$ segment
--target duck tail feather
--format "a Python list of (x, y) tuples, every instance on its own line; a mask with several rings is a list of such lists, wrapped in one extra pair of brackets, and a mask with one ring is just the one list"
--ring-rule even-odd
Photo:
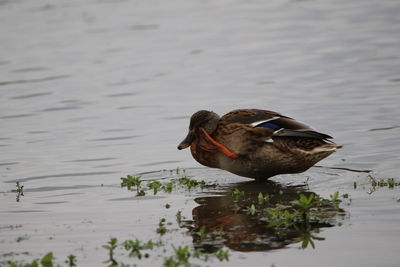
[(310, 130), (295, 130), (285, 129), (281, 129), (276, 131), (273, 133), (273, 136), (288, 137), (293, 137), (310, 138), (326, 140), (326, 139), (330, 139), (334, 138), (330, 136), (329, 135)]

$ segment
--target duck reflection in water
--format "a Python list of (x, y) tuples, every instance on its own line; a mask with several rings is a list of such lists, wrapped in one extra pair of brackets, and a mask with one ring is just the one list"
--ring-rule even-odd
[[(307, 221), (286, 227), (272, 227), (265, 212), (268, 208), (283, 207), (293, 205), (292, 201), (298, 200), (300, 194), (307, 196), (315, 194), (306, 190), (306, 186), (285, 186), (269, 181), (265, 183), (251, 182), (239, 183), (227, 188), (223, 195), (198, 197), (194, 200), (200, 205), (192, 210), (193, 221), (185, 221), (182, 227), (188, 228), (192, 236), (195, 248), (208, 253), (214, 252), (224, 246), (237, 251), (264, 251), (281, 248), (293, 243), (302, 242), (303, 249), (309, 245), (315, 247), (314, 240), (325, 240), (317, 235), (321, 227), (330, 227), (335, 226), (338, 215), (343, 216), (345, 212), (332, 204), (320, 205), (317, 212), (320, 219)], [(233, 194), (231, 192), (244, 192), (243, 196)], [(256, 208), (258, 212), (251, 212), (251, 205)], [(268, 198), (260, 199), (260, 193)]]

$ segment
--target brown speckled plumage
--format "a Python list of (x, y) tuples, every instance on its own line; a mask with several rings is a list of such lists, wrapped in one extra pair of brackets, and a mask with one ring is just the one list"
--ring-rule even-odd
[[(229, 112), (220, 118), (216, 113), (203, 110), (195, 113), (191, 119), (188, 137), (177, 147), (181, 149), (191, 146), (191, 152), (196, 161), (208, 167), (219, 168), (243, 176), (258, 179), (265, 179), (278, 174), (303, 172), (319, 161), (333, 153), (341, 146), (327, 140), (333, 137), (317, 132), (307, 125), (273, 111), (254, 109), (240, 109)], [(223, 145), (239, 157), (233, 158), (215, 146), (215, 141)], [(216, 141), (210, 140), (206, 137), (207, 133)], [(199, 129), (205, 129), (205, 134)], [(267, 123), (260, 126), (260, 122)]]

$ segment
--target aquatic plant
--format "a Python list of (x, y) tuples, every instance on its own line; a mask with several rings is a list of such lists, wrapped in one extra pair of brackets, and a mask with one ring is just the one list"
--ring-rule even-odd
[(270, 198), (269, 194), (266, 193), (264, 196), (262, 192), (259, 192), (258, 197), (258, 204), (262, 205), (263, 204), (268, 202)]
[[(295, 228), (300, 235), (301, 241), (301, 248), (304, 249), (305, 249), (309, 246), (307, 245), (311, 245), (312, 248), (315, 249), (315, 244), (314, 240), (321, 241), (325, 240), (325, 238), (323, 237), (319, 237), (312, 233), (313, 230), (312, 229), (310, 225), (311, 224), (298, 224), (300, 225), (296, 225)], [(314, 230), (318, 233), (320, 232), (318, 230)]]
[(225, 250), (221, 248), (215, 253), (215, 256), (221, 261), (225, 261), (223, 260), (229, 261), (229, 251), (227, 250)]
[(186, 170), (182, 168), (177, 167), (176, 169), (171, 169), (170, 172), (171, 176), (175, 171), (175, 174), (179, 175), (181, 171), (184, 173), (186, 172)]
[(239, 190), (241, 189), (236, 188), (230, 191), (230, 195), (237, 201), (242, 197), (244, 197), (244, 191)]
[(173, 189), (174, 184), (171, 182), (170, 183), (164, 184), (162, 187), (162, 189), (165, 191), (163, 192), (170, 193), (171, 193)]
[[(309, 244), (313, 248), (315, 248), (314, 240), (325, 240), (325, 238), (316, 236), (316, 235), (312, 233), (317, 231), (317, 229), (314, 230), (314, 225), (326, 224), (326, 222), (323, 214), (317, 211), (320, 207), (332, 207), (339, 211), (339, 204), (341, 201), (339, 198), (339, 192), (336, 192), (330, 195), (330, 200), (320, 198), (319, 196), (312, 193), (308, 197), (304, 194), (299, 194), (299, 199), (291, 201), (289, 205), (277, 205), (273, 208), (266, 209), (266, 211), (268, 222), (268, 227), (276, 228), (279, 234), (282, 230), (287, 232), (290, 230), (294, 230), (299, 234), (302, 241), (301, 248), (307, 248)], [(348, 194), (341, 195), (348, 197)]]
[(339, 210), (339, 204), (341, 201), (339, 198), (339, 193), (337, 190), (334, 194), (330, 195), (331, 201), (331, 202), (337, 210), (338, 208)]
[(180, 247), (182, 246), (177, 247), (177, 248), (173, 246), (174, 253), (176, 253), (173, 256), (167, 257), (164, 259), (164, 266), (169, 267), (174, 267), (182, 265), (189, 265), (189, 259), (191, 256), (190, 248), (188, 246)]
[(368, 175), (367, 177), (369, 180), (370, 184), (372, 187), (368, 193), (371, 194), (378, 188), (387, 187), (390, 189), (394, 189), (395, 187), (400, 186), (400, 182), (397, 182), (393, 179), (395, 178), (385, 178), (387, 179), (381, 178), (379, 179), (372, 176), (373, 175)]
[[(204, 253), (197, 249), (192, 249), (188, 246), (182, 246), (176, 247), (172, 246), (174, 253), (174, 255), (164, 258), (164, 267), (191, 266), (198, 266), (190, 263), (190, 258), (198, 259), (206, 262), (209, 260), (210, 254)], [(229, 261), (229, 250), (218, 249), (220, 250), (210, 255), (214, 256), (221, 261), (225, 260)]]
[(183, 216), (182, 215), (182, 211), (178, 211), (175, 216), (176, 218), (177, 224), (180, 225), (181, 225)]
[(156, 230), (156, 232), (162, 236), (163, 235), (167, 232), (167, 229), (165, 225), (166, 220), (165, 218), (161, 218), (159, 222), (158, 227)]
[(272, 227), (279, 228), (283, 227), (284, 228), (288, 228), (292, 227), (295, 223), (296, 214), (294, 212), (290, 212), (288, 211), (286, 206), (278, 205), (274, 208), (270, 208), (266, 210), (266, 212), (268, 216), (268, 227)]
[(206, 184), (205, 181), (198, 181), (187, 176), (183, 176), (185, 177), (178, 178), (178, 180), (179, 184), (183, 185), (188, 189), (186, 190), (191, 191), (193, 187), (194, 188), (199, 186), (202, 190)]
[(64, 262), (68, 264), (68, 267), (74, 267), (78, 266), (76, 265), (77, 263), (76, 256), (72, 254), (71, 254), (66, 258), (68, 259)]
[(144, 242), (138, 239), (134, 239), (136, 240), (127, 240), (122, 243), (122, 244), (125, 249), (125, 250), (129, 251), (129, 256), (132, 257), (136, 257), (139, 259), (141, 259), (143, 257), (148, 258), (150, 254), (146, 253), (142, 254), (142, 250), (146, 250), (153, 249), (153, 248), (156, 244), (152, 241), (150, 240), (146, 242)]
[(155, 180), (147, 184), (148, 188), (153, 189), (153, 195), (156, 195), (158, 191), (159, 191), (161, 187), (161, 183), (159, 181)]
[(23, 197), (24, 195), (24, 191), (23, 193), (24, 186), (19, 183), (21, 182), (17, 181), (16, 182), (16, 189), (11, 190), (11, 192), (16, 193), (16, 202), (19, 202), (22, 195)]
[(190, 249), (188, 246), (184, 246), (184, 247), (179, 246), (178, 248), (173, 247), (175, 254), (176, 260), (177, 258), (178, 263), (183, 264), (187, 264), (190, 257), (191, 256)]
[(251, 206), (246, 207), (247, 213), (251, 215), (255, 215), (257, 211), (257, 210), (254, 204), (251, 204)]
[(201, 241), (205, 239), (206, 235), (206, 225), (205, 227), (204, 225), (200, 227), (198, 231), (198, 235), (199, 235)]
[(311, 193), (308, 197), (303, 194), (300, 194), (300, 198), (297, 200), (291, 201), (291, 203), (297, 212), (299, 212), (303, 220), (306, 221), (308, 218), (310, 209), (315, 207), (320, 203), (319, 199), (320, 198), (315, 196), (315, 194)]
[(43, 267), (53, 267), (53, 254), (54, 253), (50, 252), (45, 255), (44, 255), (40, 261), (40, 262), (42, 266)]
[(24, 241), (24, 240), (28, 240), (29, 238), (29, 236), (25, 235), (21, 236), (20, 236), (16, 238), (16, 242), (19, 242), (17, 243)]
[(120, 178), (122, 182), (121, 183), (121, 187), (127, 187), (127, 188), (130, 192), (132, 187), (136, 187), (137, 196), (144, 196), (145, 194), (145, 193), (141, 188), (140, 186), (142, 182), (142, 180), (140, 180), (141, 176), (135, 176), (127, 175), (127, 177), (122, 177)]
[(117, 238), (110, 238), (110, 240), (106, 243), (108, 244), (101, 246), (105, 249), (109, 251), (108, 252), (109, 259), (103, 263), (110, 263), (109, 267), (110, 266), (117, 266), (118, 264), (114, 257), (114, 251), (117, 247), (117, 242), (118, 242)]
[[(0, 262), (0, 266), (9, 267), (50, 267), (61, 266), (59, 265), (54, 263), (54, 257), (52, 252), (49, 252), (39, 259), (35, 259), (31, 262), (30, 263), (26, 263), (23, 261), (14, 261)], [(69, 255), (64, 263), (68, 263), (68, 267), (76, 267), (76, 257), (73, 255)], [(26, 252), (25, 252), (21, 254), (30, 254)], [(8, 256), (5, 254), (1, 255), (0, 256)], [(3, 264), (7, 264), (8, 265), (3, 265)]]

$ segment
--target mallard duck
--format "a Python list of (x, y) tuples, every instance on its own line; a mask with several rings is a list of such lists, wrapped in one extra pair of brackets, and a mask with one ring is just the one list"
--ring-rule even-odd
[(201, 164), (209, 167), (222, 169), (241, 176), (263, 180), (278, 174), (299, 173), (305, 171), (321, 160), (333, 153), (342, 146), (336, 144), (329, 140), (331, 136), (318, 132), (309, 126), (276, 112), (257, 109), (239, 109), (230, 112), (221, 117), (212, 111), (200, 110), (191, 116), (189, 127), (189, 132), (186, 137), (178, 146), (179, 150), (190, 147), (193, 158)]

